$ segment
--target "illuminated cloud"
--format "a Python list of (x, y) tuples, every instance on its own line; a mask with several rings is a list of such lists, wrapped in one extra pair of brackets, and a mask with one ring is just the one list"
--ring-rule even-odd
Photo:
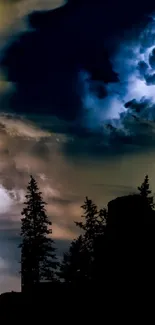
[[(127, 123), (127, 119), (131, 117), (133, 113), (141, 119), (145, 119), (148, 121), (155, 120), (155, 42), (155, 22), (153, 18), (138, 34), (136, 32), (132, 31), (129, 39), (125, 40), (122, 39), (115, 53), (112, 58), (113, 69), (117, 72), (119, 80), (117, 83), (109, 83), (108, 85), (104, 85), (107, 95), (100, 99), (95, 93), (91, 91), (91, 81), (86, 73), (83, 76), (83, 85), (84, 89), (83, 94), (83, 101), (86, 112), (86, 117), (85, 122), (88, 128), (94, 130), (99, 130), (105, 124), (110, 124), (123, 131), (125, 133), (138, 135), (139, 127), (134, 127), (134, 118), (133, 121), (133, 125)], [(137, 110), (132, 110), (133, 105), (137, 106)], [(127, 106), (128, 102), (133, 104)]]
[(37, 140), (41, 138), (45, 138), (50, 136), (51, 135), (50, 132), (46, 132), (39, 129), (34, 125), (25, 119), (17, 118), (14, 117), (16, 116), (12, 116), (8, 114), (5, 115), (6, 114), (0, 114), (0, 127), (5, 129), (6, 133), (7, 133), (12, 137), (23, 137), (28, 139), (32, 139), (30, 138)]
[(0, 215), (5, 213), (11, 210), (11, 209), (13, 205), (13, 201), (10, 196), (7, 190), (1, 185), (0, 188)]

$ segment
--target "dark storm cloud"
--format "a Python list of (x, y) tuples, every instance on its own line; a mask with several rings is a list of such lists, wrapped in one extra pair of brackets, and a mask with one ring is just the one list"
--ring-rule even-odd
[(155, 73), (151, 75), (146, 75), (145, 79), (148, 86), (151, 85), (155, 85)]
[[(112, 132), (110, 137), (108, 137), (108, 142), (106, 137), (102, 134), (99, 135), (97, 140), (96, 136), (92, 137), (92, 139), (88, 138), (84, 139), (80, 138), (75, 138), (77, 139), (73, 142), (68, 142), (64, 147), (64, 153), (74, 161), (76, 161), (77, 157), (89, 158), (93, 160), (95, 156), (95, 158), (112, 157), (117, 155), (121, 155), (129, 152), (137, 152), (138, 150), (142, 150), (144, 149), (139, 147), (139, 143), (135, 137), (136, 136), (124, 136), (124, 134), (120, 135), (116, 132)], [(142, 145), (142, 143), (143, 143), (140, 137), (139, 139)], [(150, 146), (150, 141), (149, 144)]]
[[(141, 77), (145, 80), (147, 85), (149, 86), (151, 85), (155, 85), (155, 73), (153, 72), (155, 68), (155, 48), (153, 48), (149, 56), (148, 60), (148, 64), (144, 61), (140, 61), (138, 64), (137, 68), (139, 72)], [(152, 38), (154, 39), (154, 35)], [(147, 49), (146, 47), (145, 50)]]
[(151, 53), (149, 57), (149, 63), (152, 69), (155, 69), (155, 48), (154, 48)]
[[(16, 85), (15, 91), (9, 98), (9, 107), (20, 114), (25, 113), (31, 118), (31, 113), (42, 114), (44, 118), (39, 121), (42, 127), (58, 132), (73, 135), (75, 139), (68, 139), (63, 145), (65, 153), (75, 155), (103, 155), (129, 150), (136, 150), (142, 138), (142, 130), (144, 130), (145, 143), (150, 141), (150, 136), (146, 136), (145, 127), (140, 125), (134, 118), (128, 122), (128, 116), (120, 115), (119, 127), (115, 119), (104, 127), (97, 128), (90, 133), (87, 129), (88, 125), (84, 122), (87, 117), (87, 111), (83, 109), (84, 103), (82, 99), (83, 91), (83, 85), (79, 77), (79, 71), (86, 71), (89, 75), (89, 90), (95, 100), (95, 104), (108, 97), (107, 84), (115, 83), (117, 89), (120, 77), (112, 66), (110, 58), (118, 44), (118, 39), (121, 39), (126, 29), (130, 30), (136, 22), (137, 34), (148, 24), (148, 15), (155, 7), (149, 0), (144, 5), (137, 2), (122, 3), (111, 1), (69, 1), (63, 7), (53, 10), (32, 13), (27, 19), (31, 29), (21, 35), (8, 46), (1, 63), (7, 73), (8, 79)], [(125, 105), (132, 111), (141, 117), (145, 117), (146, 106), (150, 104), (145, 100), (136, 99)], [(154, 75), (148, 74), (148, 64), (140, 59), (136, 66), (142, 78), (149, 84), (154, 84)], [(152, 37), (146, 31), (141, 38), (141, 52), (152, 43)], [(50, 115), (63, 119), (72, 123), (45, 123), (45, 115)], [(153, 50), (149, 59), (152, 66), (154, 58)], [(42, 149), (48, 157), (48, 150), (43, 144)], [(32, 149), (40, 154), (40, 146)], [(107, 107), (101, 103), (102, 111)], [(130, 60), (134, 57), (131, 49)], [(96, 120), (92, 119), (93, 124)], [(118, 102), (117, 106), (122, 104)]]
[(145, 74), (146, 75), (149, 68), (148, 64), (144, 61), (140, 61), (138, 64), (137, 68), (139, 72), (141, 77), (144, 78)]
[[(126, 114), (120, 118), (121, 124), (120, 128), (115, 127), (110, 124), (104, 125), (104, 128), (99, 132), (91, 133), (86, 132), (84, 136), (74, 136), (72, 140), (68, 139), (68, 140), (62, 148), (64, 152), (71, 160), (76, 162), (77, 157), (83, 157), (83, 159), (91, 159), (92, 161), (97, 158), (102, 160), (105, 156), (113, 159), (114, 156), (120, 156), (123, 154), (136, 153), (146, 152), (153, 148), (154, 151), (155, 133), (155, 123), (148, 120), (148, 110), (147, 102), (139, 103), (133, 100), (130, 104), (130, 111)], [(153, 117), (155, 114), (155, 106), (152, 105), (150, 108), (150, 114), (149, 118), (153, 121)]]
[[(50, 113), (64, 119), (71, 120), (80, 115), (82, 106), (80, 92), (80, 86), (78, 83), (78, 72), (82, 69), (89, 71), (93, 80), (101, 80), (105, 82), (113, 81), (117, 81), (117, 75), (113, 71), (107, 54), (103, 46), (103, 39), (99, 41), (96, 37), (96, 30), (89, 30), (87, 24), (93, 29), (90, 19), (86, 22), (85, 17), (85, 10), (78, 12), (66, 5), (60, 9), (30, 16), (30, 23), (36, 29), (22, 35), (10, 46), (2, 63), (7, 71), (9, 80), (16, 83), (16, 91), (14, 95), (11, 99), (11, 106), (17, 112), (25, 111), (28, 112), (33, 110), (33, 112)], [(101, 86), (99, 86), (99, 92), (101, 95)], [(79, 15), (79, 19), (75, 18)], [(85, 30), (87, 25), (87, 31)]]
[[(145, 98), (144, 96), (140, 101), (138, 101), (135, 99), (134, 99), (130, 101), (125, 104), (125, 108), (131, 109), (130, 110), (134, 113), (139, 113), (139, 115), (142, 115), (146, 110), (148, 114), (148, 109), (150, 105), (152, 106), (152, 103), (151, 105), (150, 100)], [(154, 106), (153, 109), (155, 106), (155, 104)]]
[(144, 7), (139, 5), (132, 7), (133, 3), (128, 4), (128, 12), (122, 3), (120, 7), (118, 3), (101, 1), (94, 2), (82, 1), (70, 1), (65, 5), (55, 10), (40, 12), (36, 12), (30, 15), (29, 20), (30, 26), (33, 27), (33, 31), (24, 34), (8, 48), (3, 64), (7, 69), (9, 80), (15, 82), (17, 86), (15, 95), (11, 97), (11, 106), (16, 112), (27, 111), (25, 112), (34, 111), (53, 114), (64, 119), (74, 119), (82, 113), (82, 107), (80, 90), (80, 86), (77, 80), (77, 76), (80, 69), (84, 69), (89, 72), (92, 80), (97, 82), (91, 84), (92, 90), (96, 93), (97, 97), (102, 98), (107, 94), (103, 83), (113, 82), (118, 80), (117, 74), (112, 69), (107, 52), (104, 47), (104, 43), (107, 43), (107, 37), (111, 41), (110, 34), (114, 42), (115, 36), (121, 34), (122, 28), (129, 26), (137, 19), (144, 14), (152, 10), (152, 6), (148, 4)]

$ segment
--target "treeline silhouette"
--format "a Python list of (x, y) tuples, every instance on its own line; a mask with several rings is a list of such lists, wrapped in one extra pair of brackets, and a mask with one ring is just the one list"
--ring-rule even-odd
[[(53, 306), (70, 304), (70, 309), (74, 301), (80, 299), (80, 304), (89, 301), (89, 305), (102, 295), (102, 301), (110, 296), (118, 298), (118, 293), (123, 296), (132, 294), (132, 300), (136, 293), (140, 294), (149, 289), (153, 290), (154, 286), (155, 270), (154, 256), (155, 242), (155, 214), (153, 197), (150, 188), (148, 175), (146, 175), (142, 185), (138, 187), (138, 192), (117, 198), (109, 202), (107, 208), (99, 209), (95, 203), (90, 199), (87, 196), (82, 207), (83, 213), (79, 222), (75, 221), (76, 226), (79, 228), (79, 236), (71, 242), (68, 252), (64, 253), (62, 261), (57, 259), (55, 244), (52, 238), (52, 224), (49, 220), (45, 208), (46, 204), (43, 200), (42, 195), (38, 187), (36, 180), (31, 176), (28, 184), (26, 196), (22, 213), (21, 226), (21, 294), (13, 293), (0, 295), (0, 306), (5, 305), (9, 303), (24, 306), (27, 304), (33, 306), (33, 312), (39, 306), (52, 302)], [(97, 297), (94, 292), (98, 292)]]

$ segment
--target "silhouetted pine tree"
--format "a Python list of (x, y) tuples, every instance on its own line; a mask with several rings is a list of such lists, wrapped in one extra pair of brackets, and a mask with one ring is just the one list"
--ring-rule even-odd
[(21, 248), (21, 275), (22, 289), (29, 289), (35, 284), (37, 284), (43, 280), (55, 280), (55, 275), (54, 270), (56, 269), (57, 265), (55, 252), (55, 248), (53, 246), (53, 240), (48, 236), (52, 233), (52, 229), (48, 229), (51, 223), (48, 219), (45, 208), (45, 203), (42, 198), (42, 193), (39, 191), (36, 180), (30, 175), (30, 180), (27, 189), (26, 202), (24, 202), (25, 206), (21, 214), (24, 216), (21, 220), (22, 223), (21, 228), (21, 236), (22, 242), (20, 246)]
[(69, 249), (69, 252), (64, 254), (64, 257), (60, 267), (60, 271), (59, 276), (65, 280), (65, 282), (73, 284), (85, 283), (86, 284), (90, 281), (92, 281), (94, 276), (95, 262), (95, 256), (96, 240), (100, 237), (104, 235), (106, 225), (107, 217), (107, 210), (105, 209), (98, 210), (97, 206), (90, 200), (87, 196), (82, 207), (83, 211), (84, 209), (84, 214), (82, 214), (83, 222), (75, 222), (76, 225), (82, 230), (82, 234), (78, 238), (78, 239), (73, 241)]
[(88, 264), (86, 269), (87, 271), (87, 279), (91, 281), (93, 280), (95, 273), (97, 273), (96, 266), (96, 244), (99, 238), (103, 237), (107, 221), (107, 218), (108, 214), (106, 209), (102, 209), (98, 210), (97, 205), (91, 200), (86, 197), (84, 204), (84, 205), (81, 206), (84, 211), (84, 213), (81, 217), (85, 220), (82, 222), (75, 222), (77, 226), (81, 228), (83, 232), (83, 242), (84, 250), (87, 251), (88, 256), (89, 254), (89, 259), (87, 259), (87, 264)]
[(105, 226), (106, 228), (107, 214), (107, 210), (105, 209), (98, 210), (97, 205), (93, 203), (94, 202), (86, 197), (84, 204), (80, 207), (84, 210), (84, 214), (81, 216), (84, 220), (84, 222), (75, 222), (76, 225), (81, 228), (83, 232), (83, 236), (85, 243), (85, 245), (89, 252), (92, 253), (94, 248), (94, 241), (97, 236), (102, 235), (104, 234)]
[(147, 199), (149, 206), (153, 209), (155, 206), (154, 201), (153, 203), (154, 199), (153, 196), (148, 196), (153, 192), (150, 189), (149, 179), (148, 175), (146, 175), (143, 182), (139, 188), (138, 186), (138, 189), (140, 193), (141, 196)]
[(59, 274), (60, 278), (63, 278), (66, 283), (74, 285), (78, 285), (86, 281), (88, 271), (87, 273), (88, 261), (89, 257), (88, 253), (85, 249), (83, 239), (84, 238), (80, 235), (76, 240), (73, 240), (67, 253), (64, 253), (63, 260), (60, 266), (60, 270)]
[(98, 238), (104, 235), (107, 219), (107, 211), (106, 209), (102, 209), (98, 210), (97, 205), (91, 200), (86, 197), (84, 203), (81, 207), (84, 211), (83, 215), (81, 217), (83, 218), (83, 222), (75, 222), (75, 223), (82, 231), (83, 246), (83, 250), (85, 253), (85, 255), (87, 251), (87, 257), (85, 267), (87, 275), (87, 280), (92, 280), (94, 276), (95, 260), (95, 256), (96, 252), (95, 249)]

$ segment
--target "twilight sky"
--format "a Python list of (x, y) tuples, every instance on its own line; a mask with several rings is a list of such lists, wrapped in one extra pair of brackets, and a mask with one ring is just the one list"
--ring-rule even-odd
[(109, 200), (115, 197), (134, 192), (148, 172), (154, 194), (155, 190), (155, 147), (155, 16), (152, 1), (145, 3), (138, 1), (125, 2), (112, 0), (104, 1), (73, 0), (67, 1), (55, 0), (0, 0), (0, 292), (20, 289), (19, 265), (20, 253), (18, 249), (21, 211), (28, 179), (30, 173), (37, 179), (45, 200), (48, 204), (47, 209), (53, 223), (53, 235), (60, 255), (66, 250), (68, 243), (77, 233), (73, 221), (79, 219), (81, 212), (80, 206), (86, 195), (93, 199), (99, 206), (106, 206)]

